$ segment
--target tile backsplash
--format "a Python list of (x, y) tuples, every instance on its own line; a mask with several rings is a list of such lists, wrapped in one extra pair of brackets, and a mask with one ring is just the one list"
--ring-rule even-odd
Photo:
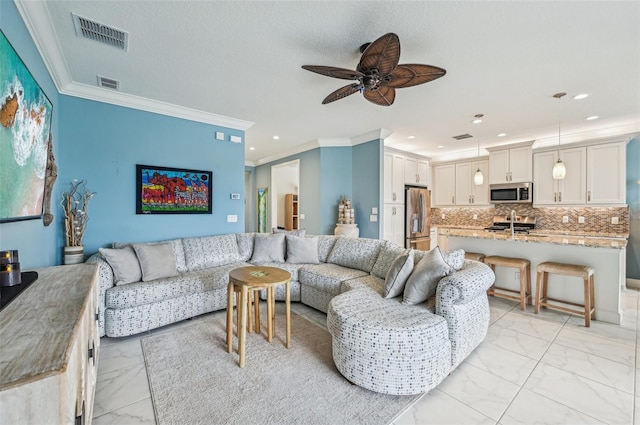
[[(536, 216), (536, 230), (544, 231), (575, 232), (629, 235), (630, 212), (628, 207), (572, 207), (534, 208), (530, 205), (522, 204), (502, 204), (495, 207), (465, 207), (431, 208), (431, 226), (471, 226), (486, 227), (492, 224), (494, 216), (499, 215), (508, 216), (513, 208), (518, 215)], [(612, 220), (617, 216), (619, 224), (612, 224)], [(568, 223), (563, 223), (563, 216), (568, 217)], [(584, 217), (584, 223), (579, 223), (579, 217)], [(475, 213), (477, 219), (473, 218)]]

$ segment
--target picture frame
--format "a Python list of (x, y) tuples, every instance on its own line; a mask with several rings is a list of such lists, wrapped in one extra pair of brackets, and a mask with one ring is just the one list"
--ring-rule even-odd
[(213, 175), (212, 171), (207, 171), (166, 167), (136, 164), (136, 214), (212, 214), (212, 195)]
[(0, 223), (43, 218), (45, 191), (45, 183), (47, 172), (49, 139), (51, 132), (53, 105), (7, 38), (0, 29), (0, 94), (0, 168)]
[(258, 208), (257, 214), (258, 228), (259, 233), (267, 233), (267, 211), (268, 191), (268, 187), (258, 188), (257, 192), (258, 198), (257, 206)]

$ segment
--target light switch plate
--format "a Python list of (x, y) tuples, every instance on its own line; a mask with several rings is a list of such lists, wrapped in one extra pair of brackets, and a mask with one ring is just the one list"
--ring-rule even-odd
[(230, 136), (230, 141), (234, 143), (242, 143), (242, 138), (239, 136), (232, 136), (234, 135)]
[(378, 215), (376, 214), (371, 214), (370, 217), (370, 222), (377, 222), (378, 220)]
[(230, 196), (231, 199), (234, 200), (239, 200), (240, 198), (240, 194), (238, 193), (231, 193)]
[(584, 224), (585, 222), (585, 217), (583, 216), (579, 216), (578, 219), (578, 223), (580, 224)]
[(473, 214), (473, 220), (477, 220), (477, 214)]
[(371, 212), (372, 215), (377, 215), (378, 213), (378, 208), (376, 207), (372, 207)]
[(568, 223), (569, 221), (569, 217), (567, 216), (563, 216), (562, 219), (562, 223)]
[(220, 132), (216, 132), (216, 139), (219, 140), (224, 140), (224, 133)]
[(611, 220), (611, 224), (619, 224), (619, 218), (617, 217), (612, 217)]
[(227, 222), (230, 223), (234, 223), (238, 221), (238, 216), (236, 215), (227, 215)]
[(305, 218), (305, 214), (299, 214), (299, 218), (300, 220), (304, 220)]

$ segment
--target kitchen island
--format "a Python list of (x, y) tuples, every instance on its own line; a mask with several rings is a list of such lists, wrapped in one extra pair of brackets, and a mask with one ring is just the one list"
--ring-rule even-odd
[[(627, 240), (623, 237), (602, 237), (590, 235), (536, 233), (526, 234), (516, 234), (512, 237), (510, 232), (488, 232), (478, 228), (455, 228), (439, 227), (439, 244), (446, 244), (445, 249), (462, 249), (487, 255), (498, 255), (528, 259), (531, 263), (531, 277), (532, 291), (535, 300), (536, 282), (536, 268), (539, 263), (550, 261), (573, 264), (589, 265), (595, 269), (595, 298), (596, 320), (620, 324), (622, 319), (620, 300), (621, 291), (625, 288), (626, 274), (625, 269)], [(580, 303), (583, 303), (583, 286), (581, 278), (553, 275), (549, 275), (549, 297)], [(496, 267), (496, 281), (498, 286), (515, 290), (519, 289), (519, 278), (516, 270), (510, 268)], [(546, 309), (542, 309), (540, 314), (545, 314)]]

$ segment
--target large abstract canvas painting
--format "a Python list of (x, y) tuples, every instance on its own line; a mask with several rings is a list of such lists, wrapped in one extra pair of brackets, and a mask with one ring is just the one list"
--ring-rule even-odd
[(0, 222), (40, 218), (43, 211), (43, 198), (47, 160), (47, 146), (52, 116), (52, 104), (2, 32), (0, 31), (0, 210)]
[(213, 177), (211, 171), (203, 171), (143, 165), (136, 165), (136, 214), (212, 214), (212, 184)]

